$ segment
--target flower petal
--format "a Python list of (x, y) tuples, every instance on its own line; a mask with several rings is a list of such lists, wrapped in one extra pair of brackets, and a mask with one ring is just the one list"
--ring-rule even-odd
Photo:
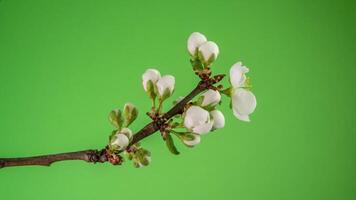
[(194, 128), (193, 127), (203, 124), (208, 120), (209, 120), (209, 112), (205, 110), (198, 106), (190, 106), (185, 113), (184, 122), (184, 126), (188, 129), (190, 130)]
[(194, 127), (192, 131), (195, 133), (202, 135), (202, 134), (206, 134), (210, 132), (213, 126), (213, 122), (211, 121), (206, 123), (205, 123)]
[(231, 84), (234, 88), (241, 87), (244, 85), (246, 78), (245, 72), (246, 73), (250, 72), (248, 71), (250, 70), (246, 67), (244, 65), (243, 67), (241, 62), (237, 62), (231, 67), (230, 72), (230, 80)]
[(225, 124), (225, 118), (222, 112), (218, 110), (214, 110), (209, 113), (211, 114), (213, 121), (213, 128), (216, 129), (223, 128)]
[(254, 112), (255, 109), (257, 105), (256, 97), (255, 96), (251, 91), (241, 88), (235, 88), (232, 95), (232, 108), (234, 112), (234, 115), (238, 118), (245, 121), (248, 121), (248, 115), (249, 115)]
[(189, 37), (187, 43), (187, 47), (190, 54), (190, 55), (195, 56), (198, 48), (199, 48), (199, 46), (207, 41), (207, 38), (202, 34), (198, 32), (193, 32)]
[(236, 118), (242, 121), (249, 122), (250, 122), (249, 115), (242, 115), (238, 113), (235, 109), (233, 109), (233, 113)]

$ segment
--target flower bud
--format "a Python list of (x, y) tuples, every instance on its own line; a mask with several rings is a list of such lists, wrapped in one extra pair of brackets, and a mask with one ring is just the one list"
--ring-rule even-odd
[(221, 100), (221, 96), (219, 92), (219, 91), (214, 90), (210, 89), (206, 91), (202, 96), (203, 96), (203, 100), (201, 104), (202, 107), (213, 106), (217, 105), (220, 101)]
[(207, 41), (207, 38), (202, 34), (198, 32), (193, 32), (189, 37), (187, 43), (187, 47), (189, 52), (192, 57), (197, 56), (197, 54), (199, 46)]
[(210, 112), (210, 114), (213, 120), (213, 128), (216, 129), (223, 128), (225, 125), (225, 118), (222, 112), (218, 110), (214, 110)]
[(183, 143), (188, 146), (191, 147), (192, 147), (200, 143), (201, 139), (200, 135), (196, 134), (194, 134), (194, 133), (190, 135), (193, 137), (188, 140), (187, 139), (183, 139)]
[(144, 89), (147, 93), (150, 98), (154, 99), (156, 96), (155, 86), (157, 81), (159, 80), (161, 76), (159, 71), (155, 69), (147, 69), (143, 75), (142, 76), (142, 82)]
[(202, 58), (202, 60), (206, 63), (204, 64), (209, 64), (216, 60), (217, 57), (219, 53), (219, 49), (216, 43), (212, 42), (213, 41), (209, 41), (204, 43), (199, 47), (199, 52)]
[(209, 112), (205, 110), (198, 106), (190, 106), (186, 112), (185, 113), (184, 122), (184, 126), (190, 131), (199, 134), (204, 134), (208, 133), (212, 129), (213, 123), (210, 119), (210, 117)]
[(249, 115), (254, 112), (255, 109), (257, 104), (255, 95), (250, 91), (242, 88), (235, 88), (232, 93), (231, 99), (232, 101), (232, 107), (234, 115), (240, 120), (250, 122)]
[(172, 95), (172, 94), (174, 90), (175, 82), (175, 78), (173, 76), (169, 75), (165, 75), (158, 80), (156, 84), (158, 93), (161, 99), (163, 100), (167, 98)]
[(129, 139), (126, 135), (119, 132), (118, 133), (114, 135), (112, 139), (110, 144), (111, 144), (112, 147), (118, 150), (122, 150), (127, 148), (125, 147), (127, 147), (129, 143)]

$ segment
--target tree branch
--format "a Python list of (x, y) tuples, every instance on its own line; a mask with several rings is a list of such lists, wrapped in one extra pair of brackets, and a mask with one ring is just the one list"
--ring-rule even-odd
[[(49, 166), (53, 163), (58, 161), (73, 160), (82, 160), (90, 163), (94, 163), (98, 162), (102, 163), (106, 162), (110, 162), (113, 164), (120, 164), (120, 158), (113, 158), (108, 152), (106, 148), (100, 150), (88, 150), (73, 152), (56, 154), (37, 156), (32, 157), (10, 158), (0, 158), (0, 168), (18, 166), (38, 165), (41, 166)], [(163, 114), (162, 118), (166, 121), (174, 116), (183, 112), (186, 105), (191, 100), (200, 93), (207, 89), (211, 87), (222, 79), (225, 75), (219, 75), (212, 78), (202, 79), (196, 87), (182, 100), (170, 109), (167, 113)], [(129, 146), (130, 146), (153, 134), (159, 130), (159, 126), (156, 121), (152, 121), (135, 134)], [(117, 159), (113, 161), (113, 159)]]

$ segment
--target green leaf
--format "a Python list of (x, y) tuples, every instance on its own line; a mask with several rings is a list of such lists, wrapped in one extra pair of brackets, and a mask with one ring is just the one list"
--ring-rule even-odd
[(124, 107), (124, 114), (123, 112), (124, 120), (124, 126), (127, 127), (137, 118), (138, 114), (138, 110), (134, 105), (130, 103), (126, 103)]
[(179, 153), (177, 149), (174, 144), (173, 139), (170, 134), (167, 134), (166, 141), (165, 139), (166, 143), (166, 144), (169, 150), (172, 154), (178, 155)]
[(109, 120), (113, 126), (114, 126), (118, 129), (121, 129), (123, 122), (121, 110), (117, 109), (114, 110), (109, 113)]

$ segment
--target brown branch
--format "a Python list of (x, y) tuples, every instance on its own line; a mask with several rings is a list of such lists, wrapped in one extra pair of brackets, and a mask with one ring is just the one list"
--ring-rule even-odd
[[(104, 149), (100, 150), (87, 150), (74, 152), (55, 154), (39, 156), (30, 157), (12, 158), (0, 158), (0, 168), (18, 166), (38, 165), (43, 166), (49, 166), (53, 163), (58, 161), (73, 160), (82, 160), (90, 163), (94, 163), (98, 162), (102, 163), (106, 162), (110, 162), (113, 164), (121, 164), (121, 157), (114, 156), (109, 153), (105, 147)], [(182, 100), (173, 107), (166, 113), (161, 117), (165, 122), (174, 116), (183, 112), (186, 105), (191, 100), (200, 93), (207, 89), (211, 87), (222, 79), (225, 75), (220, 75), (210, 78), (202, 79), (196, 87)], [(159, 130), (159, 125), (156, 121), (152, 121), (135, 134), (130, 144), (130, 146), (153, 134)]]

